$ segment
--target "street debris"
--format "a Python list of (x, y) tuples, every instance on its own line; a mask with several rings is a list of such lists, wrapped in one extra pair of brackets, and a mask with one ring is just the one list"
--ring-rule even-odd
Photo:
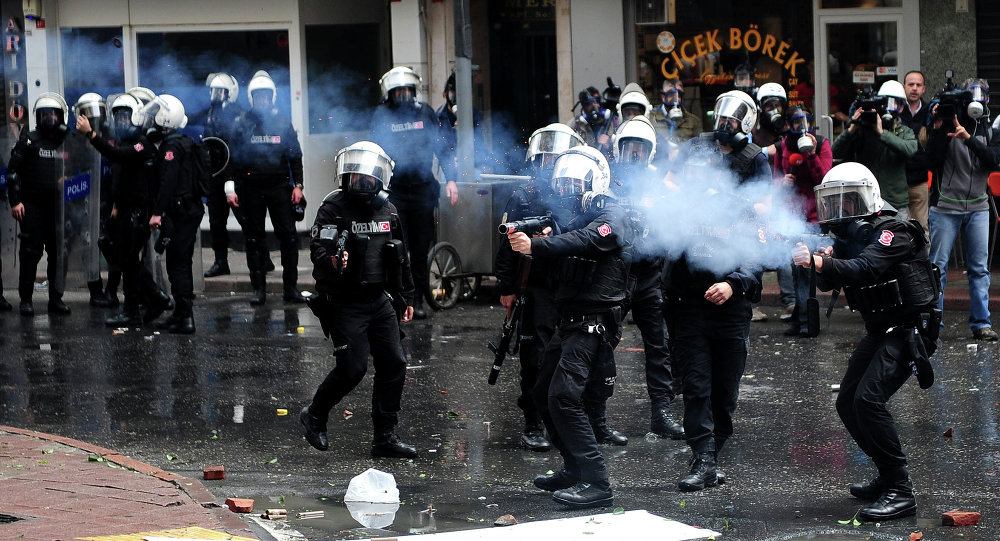
[(273, 509), (267, 509), (260, 517), (269, 520), (287, 520), (287, 510), (282, 508), (275, 508)]
[(241, 513), (250, 513), (253, 511), (254, 503), (254, 499), (240, 498), (226, 498), (225, 503), (232, 512)]
[(946, 526), (957, 526), (974, 525), (978, 523), (981, 517), (980, 512), (954, 510), (943, 513), (942, 518), (942, 524)]
[(509, 513), (498, 518), (494, 522), (494, 526), (499, 526), (501, 527), (514, 525), (518, 523), (515, 517)]
[(225, 469), (223, 465), (215, 465), (211, 466), (203, 466), (203, 480), (218, 480), (225, 479)]

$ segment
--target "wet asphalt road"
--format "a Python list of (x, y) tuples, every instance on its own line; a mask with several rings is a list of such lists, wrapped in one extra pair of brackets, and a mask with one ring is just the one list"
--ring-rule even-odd
[[(584, 511), (568, 512), (531, 485), (532, 476), (560, 466), (556, 453), (532, 453), (516, 447), (523, 420), (516, 406), (517, 359), (509, 359), (495, 388), (486, 384), (490, 358), (483, 344), (495, 334), (503, 315), (491, 288), (483, 287), (479, 298), (406, 327), (410, 361), (398, 434), (421, 450), (420, 458), (410, 461), (369, 459), (371, 376), (330, 415), (330, 452), (316, 452), (303, 440), (296, 416), (332, 365), (332, 354), (316, 320), (305, 306), (282, 305), (273, 295), (266, 307), (251, 307), (244, 296), (213, 294), (196, 300), (197, 335), (187, 337), (154, 334), (150, 328), (114, 335), (102, 325), (105, 311), (86, 307), (84, 294), (67, 295), (73, 315), (50, 319), (42, 308), (34, 319), (0, 312), (0, 423), (90, 441), (179, 474), (200, 478), (203, 465), (225, 464), (227, 479), (204, 483), (221, 500), (228, 496), (255, 497), (258, 509), (280, 506), (295, 511), (325, 509), (325, 518), (290, 522), (310, 539), (337, 539), (485, 527), (507, 512), (524, 521), (588, 514)], [(936, 358), (937, 382), (928, 392), (909, 381), (890, 404), (909, 458), (919, 505), (917, 517), (879, 525), (842, 526), (862, 505), (845, 491), (849, 483), (874, 475), (872, 467), (841, 426), (834, 410), (834, 392), (853, 343), (863, 332), (859, 316), (837, 309), (832, 329), (814, 340), (786, 338), (772, 308), (772, 319), (752, 326), (751, 353), (742, 387), (735, 434), (719, 460), (730, 482), (694, 495), (677, 492), (676, 482), (685, 472), (689, 453), (683, 442), (647, 440), (649, 408), (642, 371), (641, 344), (634, 326), (629, 326), (618, 350), (618, 385), (609, 405), (609, 424), (631, 437), (627, 447), (605, 447), (617, 506), (643, 510), (721, 532), (730, 540), (800, 540), (908, 539), (910, 531), (923, 531), (926, 539), (994, 540), (1000, 537), (1000, 439), (998, 435), (998, 345), (980, 343), (973, 353), (964, 314), (947, 313), (943, 347)], [(403, 503), (387, 530), (364, 529), (348, 515), (342, 500), (350, 478), (372, 466), (395, 474)], [(954, 508), (984, 513), (978, 527), (942, 528), (940, 514)], [(941, 435), (953, 427), (953, 438)]]

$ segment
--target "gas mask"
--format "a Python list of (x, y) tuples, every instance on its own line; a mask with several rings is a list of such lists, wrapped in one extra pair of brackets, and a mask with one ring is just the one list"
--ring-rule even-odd
[(787, 126), (781, 105), (780, 100), (774, 99), (769, 99), (762, 105), (763, 113), (763, 120), (766, 126), (776, 133), (781, 133), (787, 130)]
[(717, 118), (715, 127), (713, 132), (714, 138), (720, 145), (728, 147), (732, 149), (734, 153), (742, 150), (748, 142), (746, 135), (739, 131), (738, 126), (738, 120), (727, 117), (719, 116)]
[(350, 173), (346, 179), (347, 193), (352, 200), (365, 205), (372, 205), (378, 194), (382, 191), (381, 186), (379, 181), (373, 177), (367, 175), (355, 173)]
[(210, 103), (214, 106), (220, 105), (228, 99), (228, 93), (227, 89), (216, 87), (210, 88)]
[(600, 106), (599, 102), (594, 101), (583, 105), (583, 113), (581, 117), (582, 120), (592, 125), (597, 125), (605, 120), (605, 110)]
[(668, 112), (668, 117), (672, 120), (676, 121), (684, 117), (683, 111), (679, 104), (675, 104)]
[(38, 130), (47, 134), (54, 134), (63, 133), (68, 130), (61, 118), (62, 112), (52, 108), (46, 108), (38, 110), (36, 122)]
[(815, 149), (813, 141), (807, 134), (812, 132), (814, 126), (812, 116), (797, 106), (789, 110), (790, 117), (788, 121), (789, 134), (797, 136), (794, 140), (790, 137), (788, 142), (795, 145), (792, 149), (801, 152), (809, 152)]

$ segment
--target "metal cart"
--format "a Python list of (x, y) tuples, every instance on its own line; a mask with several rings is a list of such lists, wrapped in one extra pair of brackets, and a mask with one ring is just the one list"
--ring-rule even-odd
[(501, 220), (508, 200), (516, 187), (530, 178), (526, 176), (484, 174), (474, 183), (458, 183), (458, 203), (453, 207), (442, 189), (436, 230), (437, 242), (428, 253), (429, 281), (428, 301), (432, 308), (439, 310), (452, 307), (460, 300), (471, 298), (479, 287), (483, 276), (492, 275), (495, 256), (502, 238), (496, 229)]

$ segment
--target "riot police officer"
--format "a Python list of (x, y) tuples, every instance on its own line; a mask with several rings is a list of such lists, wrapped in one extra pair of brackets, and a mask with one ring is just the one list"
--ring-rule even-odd
[[(155, 192), (151, 177), (157, 156), (156, 148), (133, 122), (133, 118), (138, 119), (142, 103), (135, 97), (127, 93), (111, 96), (111, 134), (114, 138), (113, 146), (95, 131), (86, 116), (77, 116), (76, 127), (102, 155), (112, 162), (111, 203), (111, 226), (116, 229), (111, 233), (116, 240), (114, 257), (121, 269), (123, 278), (124, 302), (121, 313), (105, 320), (106, 325), (114, 327), (135, 326), (155, 320), (166, 310), (170, 299), (159, 287), (140, 259), (149, 237), (150, 206)], [(140, 314), (139, 304), (145, 304), (145, 314)]]
[[(226, 73), (213, 73), (208, 76), (206, 83), (210, 90), (210, 105), (207, 116), (204, 135), (208, 137), (218, 137), (231, 146), (234, 139), (237, 118), (244, 112), (238, 102), (239, 84), (235, 77)], [(228, 249), (230, 241), (227, 223), (231, 208), (227, 201), (223, 183), (231, 177), (231, 167), (227, 173), (217, 175), (221, 182), (213, 182), (211, 190), (206, 196), (212, 244), (215, 260), (211, 267), (204, 272), (204, 277), (212, 277), (230, 274), (228, 259)]]
[(441, 184), (434, 178), (433, 161), (436, 156), (443, 171), (446, 193), (452, 205), (456, 204), (458, 196), (457, 175), (454, 156), (448, 145), (447, 137), (434, 112), (428, 105), (415, 99), (421, 78), (409, 67), (395, 67), (384, 74), (379, 80), (385, 100), (373, 114), (369, 131), (369, 140), (381, 146), (396, 163), (389, 199), (398, 210), (411, 257), (413, 277), (417, 290), (414, 307), (415, 319), (427, 318), (422, 299), (429, 291), (429, 270), (426, 262), (435, 231), (434, 210), (438, 205)]
[[(520, 377), (520, 394), (517, 403), (524, 415), (525, 425), (520, 441), (521, 446), (532, 451), (547, 451), (552, 447), (544, 435), (544, 427), (532, 394), (545, 346), (552, 337), (558, 320), (548, 270), (543, 260), (532, 261), (525, 293), (525, 308), (518, 332), (520, 339), (519, 359), (521, 364)], [(569, 148), (586, 144), (572, 129), (563, 124), (554, 123), (537, 130), (529, 137), (526, 159), (532, 170), (531, 180), (517, 187), (512, 193), (505, 210), (503, 221), (509, 222), (530, 217), (544, 216), (554, 211), (551, 178), (556, 157)], [(513, 251), (508, 240), (504, 237), (496, 255), (495, 267), (501, 304), (510, 311), (515, 301), (520, 255)]]
[(188, 123), (183, 104), (175, 96), (164, 94), (158, 96), (143, 108), (142, 118), (150, 119), (162, 138), (158, 151), (156, 170), (157, 195), (152, 204), (149, 226), (153, 229), (161, 229), (159, 244), (165, 248), (167, 272), (175, 305), (173, 313), (169, 317), (156, 323), (156, 327), (173, 333), (190, 334), (195, 332), (193, 317), (193, 289), (192, 260), (197, 233), (204, 213), (204, 207), (201, 200), (203, 193), (196, 176), (194, 141), (179, 131)]
[(406, 370), (406, 362), (400, 341), (399, 319), (406, 323), (412, 319), (414, 290), (399, 217), (385, 190), (393, 174), (393, 162), (377, 144), (361, 141), (341, 150), (336, 157), (337, 174), (342, 188), (327, 195), (319, 209), (311, 233), (310, 247), (317, 294), (309, 303), (334, 345), (336, 364), (320, 385), (310, 405), (302, 409), (299, 418), (304, 427), (306, 440), (319, 451), (328, 449), (327, 423), (329, 411), (359, 384), (366, 371), (370, 352), (375, 372), (372, 406), (374, 433), (371, 457), (416, 458), (417, 450), (401, 441), (395, 433)]
[[(668, 255), (663, 282), (668, 327), (671, 339), (673, 361), (682, 382), (685, 439), (692, 450), (689, 474), (677, 482), (680, 491), (697, 491), (724, 482), (724, 475), (717, 469), (719, 452), (733, 432), (733, 419), (748, 352), (751, 303), (760, 301), (762, 270), (754, 265), (726, 258), (724, 253), (731, 248), (706, 233), (694, 231), (705, 243), (690, 250)], [(727, 230), (766, 209), (769, 201), (743, 201), (733, 193), (737, 186), (750, 182), (769, 182), (771, 177), (767, 159), (748, 137), (756, 123), (757, 109), (753, 99), (743, 91), (729, 91), (719, 96), (716, 101), (714, 130), (689, 141), (682, 146), (667, 175), (667, 185), (707, 205), (720, 199), (725, 200), (704, 211), (707, 215), (727, 213), (730, 219)], [(729, 202), (742, 204), (742, 208), (735, 208)]]
[(274, 106), (276, 87), (268, 73), (262, 70), (255, 73), (248, 84), (247, 93), (252, 107), (239, 118), (233, 141), (236, 166), (235, 181), (225, 181), (225, 191), (230, 205), (238, 207), (243, 217), (242, 225), (245, 238), (247, 258), (253, 292), (250, 302), (253, 306), (266, 303), (266, 263), (269, 259), (265, 241), (265, 218), (268, 213), (280, 244), (283, 287), (283, 299), (287, 302), (301, 303), (307, 301), (297, 288), (298, 239), (292, 208), (303, 200), (303, 175), (302, 154), (296, 132), (287, 116), (278, 114)]
[(58, 220), (56, 203), (59, 199), (59, 180), (64, 177), (67, 168), (64, 145), (68, 132), (66, 121), (68, 106), (60, 94), (45, 92), (34, 103), (35, 130), (23, 132), (11, 152), (11, 158), (8, 164), (8, 196), (12, 215), (20, 224), (20, 232), (19, 311), (23, 316), (33, 316), (35, 312), (32, 301), (37, 266), (44, 250), (47, 254), (48, 306), (49, 314), (69, 314), (71, 310), (62, 300), (61, 277), (57, 277), (58, 257), (63, 247), (57, 246), (57, 227), (62, 227)]
[(816, 270), (820, 290), (843, 288), (850, 307), (861, 313), (865, 321), (866, 332), (849, 359), (836, 404), (837, 411), (850, 435), (875, 464), (879, 473), (871, 482), (851, 484), (850, 493), (857, 498), (875, 502), (861, 509), (858, 515), (861, 520), (880, 521), (915, 515), (916, 504), (907, 464), (893, 419), (885, 404), (913, 373), (923, 389), (933, 384), (933, 371), (928, 359), (936, 349), (940, 318), (936, 305), (940, 290), (936, 270), (928, 259), (928, 242), (918, 221), (898, 220), (892, 206), (882, 199), (878, 182), (870, 170), (860, 163), (848, 162), (832, 167), (816, 189), (819, 223), (827, 227), (835, 240), (834, 246), (816, 254), (800, 243), (792, 250), (795, 264)]
[[(673, 419), (669, 412), (669, 406), (676, 396), (674, 385), (661, 290), (661, 277), (663, 269), (663, 256), (643, 242), (642, 234), (636, 237), (635, 257), (631, 274), (635, 279), (630, 297), (630, 308), (643, 340), (647, 389), (651, 405), (651, 431), (659, 436), (679, 440), (684, 438), (683, 427)], [(613, 140), (615, 159), (612, 169), (619, 201), (626, 210), (638, 232), (649, 227), (645, 214), (661, 195), (662, 189), (656, 168), (651, 165), (656, 153), (656, 131), (646, 116), (638, 116), (624, 122), (619, 128)]]
[(578, 146), (565, 151), (556, 160), (552, 184), (560, 205), (567, 213), (568, 222), (559, 224), (563, 233), (553, 236), (530, 238), (522, 232), (508, 233), (512, 250), (546, 260), (557, 283), (555, 298), (559, 319), (555, 334), (546, 347), (535, 390), (535, 399), (552, 441), (564, 460), (564, 467), (557, 472), (536, 477), (534, 483), (537, 487), (554, 492), (553, 499), (572, 508), (610, 506), (613, 498), (607, 469), (584, 406), (584, 392), (590, 382), (597, 379), (604, 385), (613, 385), (615, 377), (613, 349), (620, 340), (622, 308), (625, 301), (631, 253), (631, 232), (627, 225), (624, 210), (614, 202), (609, 189), (610, 177), (608, 164), (601, 152), (589, 146)]
[(763, 148), (770, 147), (778, 142), (788, 130), (786, 118), (784, 113), (788, 106), (786, 90), (778, 83), (771, 82), (763, 84), (755, 95), (761, 112), (758, 124), (754, 129), (752, 139), (755, 144)]

